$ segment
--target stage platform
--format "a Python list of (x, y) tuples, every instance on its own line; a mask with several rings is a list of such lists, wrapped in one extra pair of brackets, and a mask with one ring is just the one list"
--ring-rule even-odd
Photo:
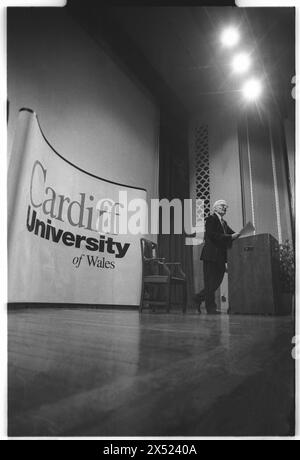
[(293, 319), (289, 317), (215, 316), (175, 313), (149, 312), (91, 309), (19, 309), (8, 312), (8, 436), (49, 436), (53, 437), (86, 436), (104, 437), (119, 436), (181, 436), (284, 436), (294, 434), (294, 361), (291, 356), (294, 331)]

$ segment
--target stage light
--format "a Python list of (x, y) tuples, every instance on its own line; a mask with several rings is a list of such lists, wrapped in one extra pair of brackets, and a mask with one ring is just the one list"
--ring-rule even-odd
[(242, 89), (242, 92), (245, 98), (250, 101), (256, 100), (261, 94), (262, 90), (262, 86), (261, 81), (255, 78), (252, 78), (245, 83)]
[(234, 27), (229, 27), (225, 29), (224, 29), (221, 35), (221, 42), (223, 45), (224, 46), (228, 47), (232, 47), (236, 45), (239, 41), (240, 39), (240, 35), (238, 29)]
[(250, 67), (251, 65), (251, 61), (250, 56), (246, 53), (239, 53), (233, 58), (232, 63), (232, 68), (235, 73), (243, 73), (247, 71)]

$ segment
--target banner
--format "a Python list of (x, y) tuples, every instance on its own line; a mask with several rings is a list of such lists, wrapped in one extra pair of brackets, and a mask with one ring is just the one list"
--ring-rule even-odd
[[(131, 203), (131, 210), (136, 212), (138, 207), (132, 204), (146, 202), (146, 191), (102, 179), (77, 167), (64, 158), (53, 149), (41, 131), (36, 114), (28, 109), (22, 109), (19, 114), (19, 120), (9, 165), (8, 178), (8, 302), (68, 303), (112, 305), (138, 305), (140, 301), (141, 277), (142, 272), (140, 243), (141, 233), (127, 231), (128, 203)], [(139, 228), (143, 228), (143, 224), (146, 214), (141, 207), (138, 211), (138, 215), (132, 215)]]

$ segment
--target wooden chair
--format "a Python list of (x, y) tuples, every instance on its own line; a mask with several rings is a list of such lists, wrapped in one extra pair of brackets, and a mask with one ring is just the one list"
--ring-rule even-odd
[[(142, 284), (140, 304), (140, 311), (142, 311), (146, 303), (147, 304), (154, 309), (157, 306), (166, 306), (167, 313), (170, 311), (171, 301), (172, 287), (178, 285), (182, 287), (182, 298), (183, 312), (186, 312), (187, 296), (187, 283), (186, 276), (182, 269), (180, 262), (166, 262), (164, 258), (159, 258), (157, 244), (144, 238), (141, 238), (142, 270)], [(151, 293), (155, 292), (155, 297), (157, 297), (157, 293), (162, 290), (159, 288), (163, 288), (165, 295), (163, 301), (156, 298), (151, 298)]]

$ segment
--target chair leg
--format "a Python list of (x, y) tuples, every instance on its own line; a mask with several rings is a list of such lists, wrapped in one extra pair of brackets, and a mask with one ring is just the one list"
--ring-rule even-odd
[(144, 299), (144, 283), (142, 282), (141, 294), (140, 299), (139, 311), (142, 312)]
[(170, 281), (167, 285), (167, 310), (168, 314), (170, 312), (171, 298), (171, 284)]
[(184, 283), (183, 286), (183, 313), (186, 313), (187, 307), (187, 283)]

